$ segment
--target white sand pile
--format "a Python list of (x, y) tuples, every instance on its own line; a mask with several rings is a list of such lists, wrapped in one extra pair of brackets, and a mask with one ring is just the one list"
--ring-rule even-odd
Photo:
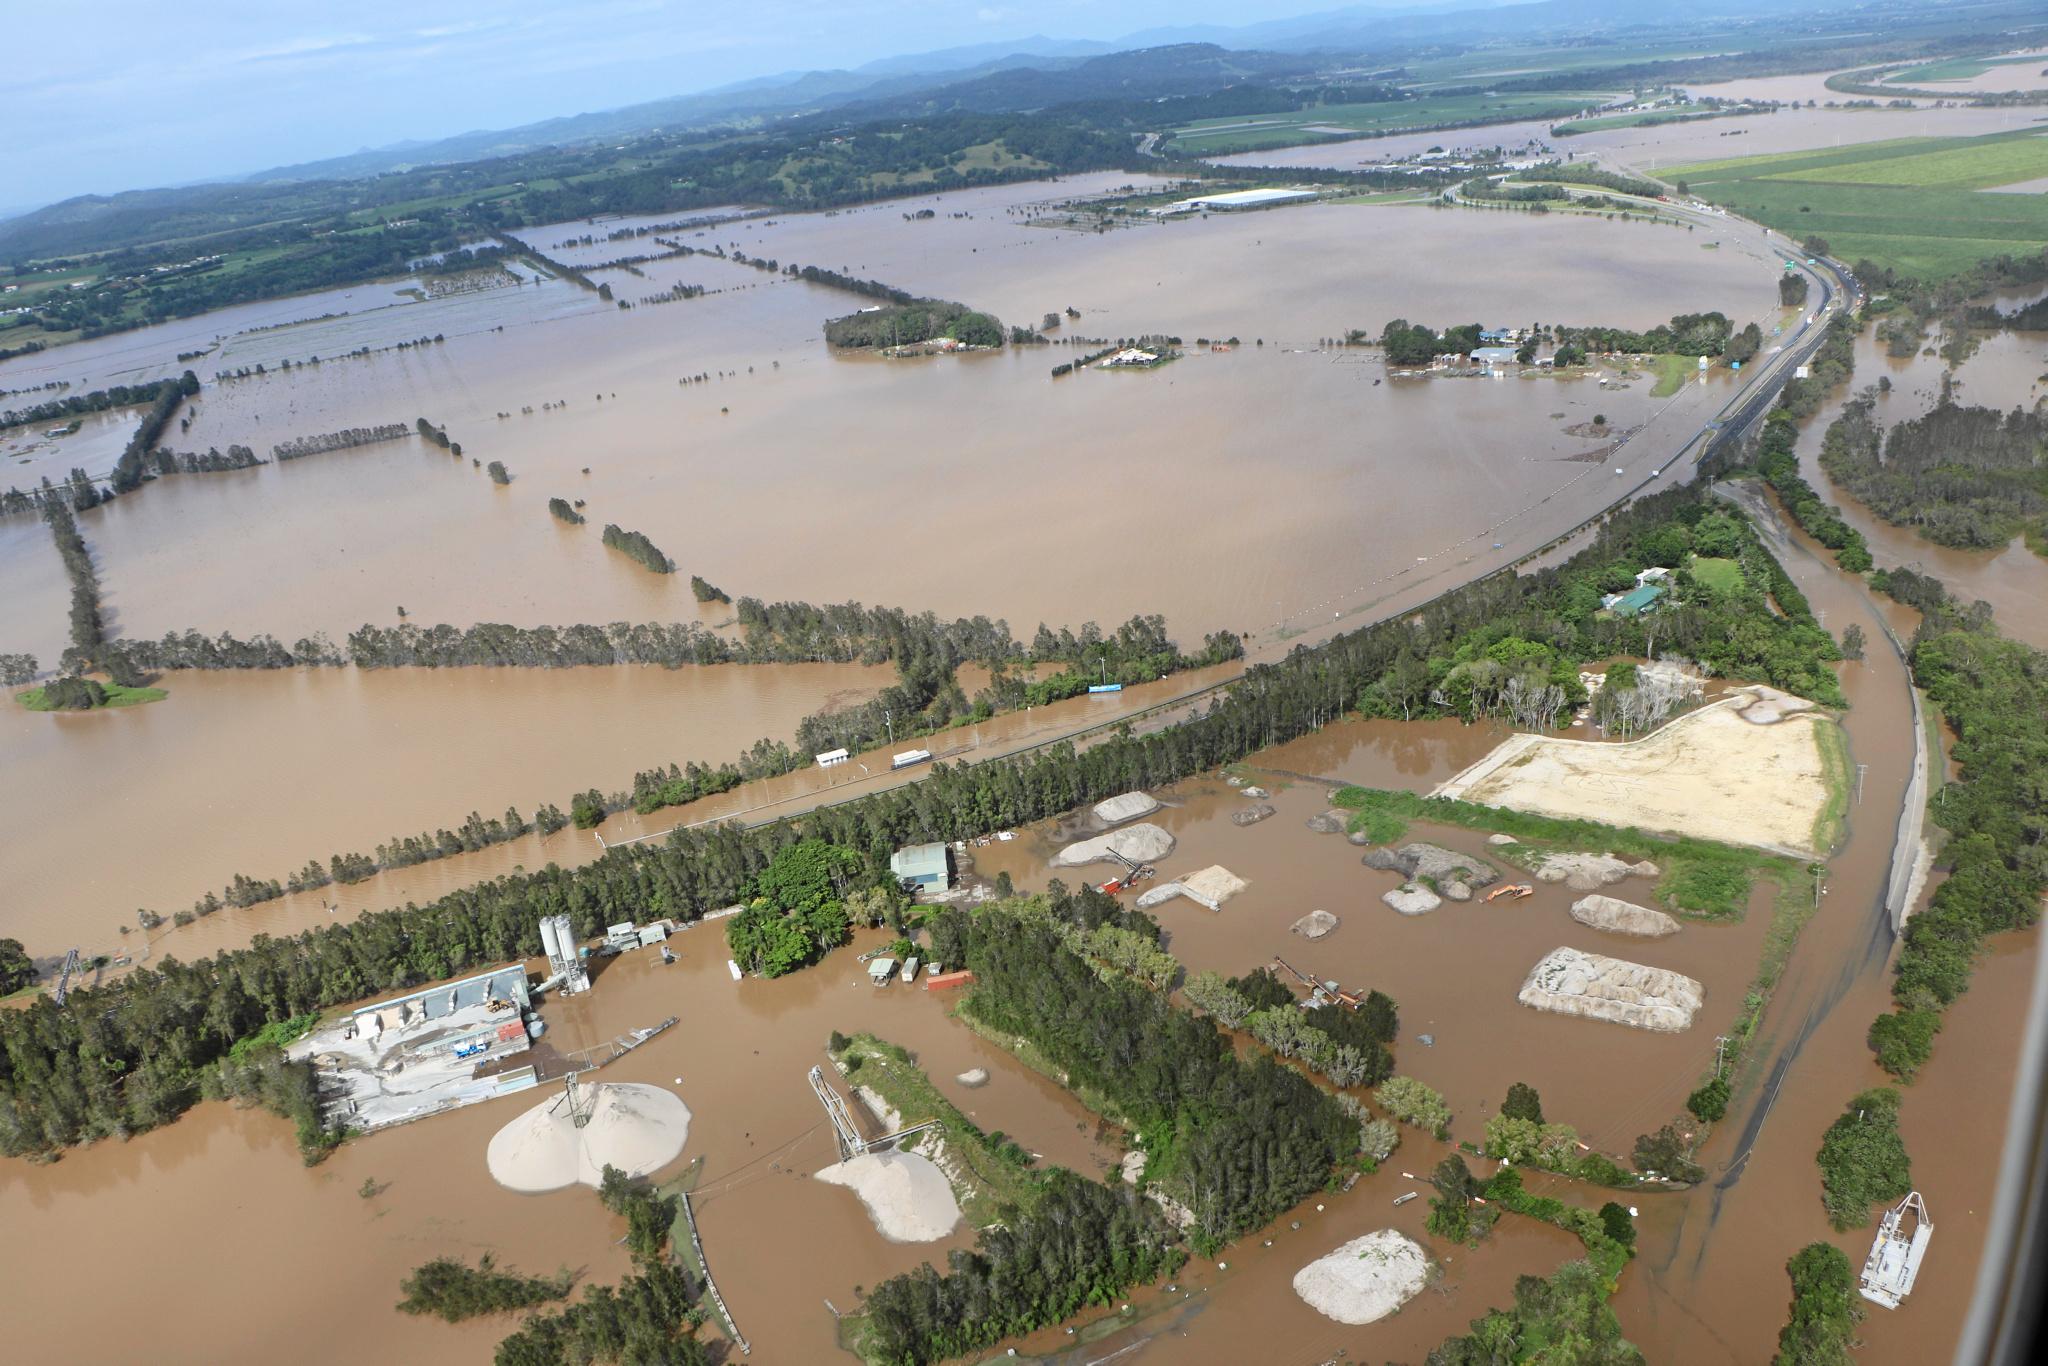
[(1213, 911), (1220, 910), (1223, 903), (1247, 887), (1248, 882), (1219, 865), (1212, 865), (1184, 878), (1155, 886), (1140, 894), (1135, 905), (1141, 909), (1151, 909), (1177, 897), (1184, 896)]
[(1142, 823), (1111, 833), (1068, 845), (1057, 854), (1053, 861), (1056, 866), (1075, 867), (1110, 859), (1112, 851), (1136, 862), (1151, 862), (1164, 858), (1175, 846), (1175, 838), (1162, 828), (1150, 823)]
[(903, 1152), (870, 1152), (816, 1172), (816, 1179), (855, 1190), (881, 1235), (893, 1242), (930, 1242), (945, 1237), (960, 1221), (961, 1213), (945, 1175), (934, 1163), (918, 1154)]
[(1545, 1011), (1589, 1017), (1659, 1032), (1679, 1032), (1689, 1028), (1705, 997), (1699, 982), (1674, 972), (1561, 947), (1539, 960), (1526, 979), (1517, 997), (1523, 1004)]
[(1516, 837), (1502, 832), (1497, 832), (1488, 836), (1487, 843), (1496, 846), (1507, 846), (1519, 843)]
[(1443, 900), (1436, 893), (1418, 883), (1408, 883), (1383, 894), (1382, 901), (1402, 915), (1411, 916), (1425, 914), (1439, 908)]
[(1570, 914), (1580, 923), (1611, 932), (1646, 937), (1663, 937), (1678, 932), (1681, 926), (1675, 918), (1661, 911), (1641, 906), (1608, 896), (1596, 894), (1583, 897), (1572, 904)]
[(1131, 791), (1097, 803), (1092, 809), (1093, 818), (1102, 826), (1113, 826), (1151, 814), (1160, 809), (1160, 803), (1144, 791)]
[(1340, 922), (1337, 916), (1325, 910), (1317, 909), (1295, 921), (1290, 928), (1292, 932), (1311, 940), (1316, 940), (1326, 936), (1337, 928)]
[(971, 1088), (979, 1088), (988, 1082), (990, 1074), (986, 1068), (976, 1067), (956, 1075), (956, 1081), (963, 1086)]
[(568, 1097), (560, 1095), (518, 1116), (492, 1137), (486, 1154), (492, 1178), (510, 1189), (529, 1193), (555, 1190), (579, 1182), (596, 1188), (601, 1182), (603, 1166), (612, 1165), (634, 1177), (646, 1175), (674, 1161), (686, 1144), (691, 1114), (679, 1097), (661, 1088), (634, 1082), (578, 1087), (577, 1099), (590, 1113), (589, 1123), (580, 1129), (574, 1124)]
[(1246, 888), (1249, 883), (1220, 865), (1211, 865), (1181, 879), (1180, 884), (1182, 893), (1213, 911), (1220, 910), (1222, 904)]
[(1328, 1318), (1349, 1325), (1368, 1325), (1392, 1314), (1426, 1287), (1430, 1272), (1429, 1260), (1419, 1245), (1396, 1230), (1384, 1229), (1352, 1240), (1301, 1269), (1293, 1279), (1293, 1289), (1304, 1302)]
[(1455, 879), (1442, 886), (1442, 894), (1445, 899), (1455, 902), (1469, 902), (1474, 895), (1472, 886), (1463, 880)]

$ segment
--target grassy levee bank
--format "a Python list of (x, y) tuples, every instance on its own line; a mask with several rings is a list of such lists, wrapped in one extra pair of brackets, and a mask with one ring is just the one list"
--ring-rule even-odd
[(936, 1121), (945, 1143), (944, 1153), (934, 1159), (954, 1184), (964, 1215), (978, 1227), (986, 1227), (1033, 1207), (1041, 1190), (1040, 1174), (1032, 1170), (1030, 1154), (1002, 1135), (985, 1133), (945, 1097), (906, 1050), (865, 1032), (846, 1039), (835, 1039), (832, 1052), (849, 1086), (868, 1088), (896, 1113), (905, 1127)]
[(85, 711), (128, 707), (159, 701), (170, 695), (162, 688), (108, 683), (99, 687), (104, 699), (87, 706), (74, 706), (52, 697), (46, 686), (29, 689), (15, 694), (16, 701), (29, 710), (39, 712)]

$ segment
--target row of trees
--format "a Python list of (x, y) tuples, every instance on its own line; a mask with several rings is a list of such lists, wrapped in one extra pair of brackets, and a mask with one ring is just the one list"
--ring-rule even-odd
[(920, 1366), (965, 1355), (1062, 1320), (1087, 1305), (1105, 1305), (1127, 1288), (1176, 1272), (1186, 1258), (1156, 1207), (1127, 1186), (1093, 1181), (1056, 1168), (1045, 1177), (1038, 1197), (1029, 1212), (1015, 1212), (981, 1232), (974, 1249), (951, 1252), (945, 1275), (926, 1264), (880, 1283), (869, 1292), (861, 1315), (860, 1350), (865, 1360)]
[(982, 908), (941, 912), (933, 927), (934, 954), (945, 962), (963, 962), (977, 974), (976, 989), (963, 1008), (987, 1027), (1027, 1039), (1070, 1078), (1070, 1085), (1105, 1097), (1147, 1151), (1146, 1180), (1159, 1184), (1192, 1212), (1195, 1243), (1204, 1250), (1273, 1219), (1323, 1185), (1336, 1165), (1359, 1150), (1359, 1125), (1330, 1095), (1266, 1055), (1245, 1062), (1213, 1022), (1173, 1007), (1165, 995), (1115, 973), (1102, 973), (1047, 924)]
[(62, 423), (76, 417), (118, 408), (153, 404), (159, 399), (164, 384), (176, 385), (177, 381), (152, 381), (133, 385), (116, 385), (82, 394), (66, 395), (24, 407), (0, 410), (0, 430), (21, 426), (48, 423)]
[(1893, 981), (1894, 1010), (1873, 1022), (1868, 1039), (1882, 1067), (1907, 1081), (1930, 1056), (1943, 1011), (1966, 991), (1983, 941), (1987, 935), (2035, 924), (2048, 886), (2048, 845), (2040, 836), (2048, 824), (2048, 795), (2038, 777), (2048, 770), (2048, 742), (2040, 723), (2048, 713), (2048, 654), (1999, 635), (1984, 604), (1964, 605), (1953, 600), (1939, 582), (1905, 569), (1874, 574), (1873, 585), (1924, 613), (1910, 649), (1914, 676), (1958, 738), (1952, 753), (1960, 769), (1929, 814), (1949, 835), (1940, 855), (1949, 873), (1906, 926)]
[(495, 1366), (587, 1366), (591, 1363), (660, 1363), (664, 1366), (708, 1366), (712, 1358), (695, 1335), (703, 1317), (688, 1277), (668, 1252), (678, 1198), (660, 1196), (607, 1163), (598, 1195), (609, 1211), (627, 1221), (625, 1238), (634, 1269), (618, 1286), (588, 1285), (581, 1300), (556, 1311), (534, 1314), (499, 1344), (494, 1356)]
[(401, 423), (389, 423), (370, 427), (356, 427), (328, 433), (293, 438), (273, 445), (273, 457), (281, 462), (327, 452), (402, 439), (414, 430)]
[(602, 544), (625, 555), (653, 573), (666, 575), (674, 572), (676, 563), (668, 557), (642, 532), (625, 530), (614, 524), (606, 524), (602, 534)]

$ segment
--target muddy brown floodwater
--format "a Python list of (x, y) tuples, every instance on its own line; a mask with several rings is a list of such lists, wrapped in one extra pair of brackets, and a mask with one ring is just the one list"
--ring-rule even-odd
[[(615, 1282), (627, 1269), (617, 1230), (588, 1189), (520, 1196), (493, 1183), (483, 1160), (490, 1135), (536, 1101), (522, 1093), (352, 1142), (318, 1168), (305, 1169), (281, 1120), (210, 1103), (162, 1131), (75, 1151), (49, 1168), (0, 1162), (0, 1214), (13, 1248), (37, 1250), (10, 1263), (15, 1302), (39, 1306), (15, 1325), (16, 1350), (56, 1360), (199, 1362), (240, 1359), (343, 1363), (364, 1358), (482, 1362), (516, 1320), (500, 1317), (456, 1328), (394, 1312), (400, 1278), (431, 1256), (496, 1253), (505, 1264), (536, 1274), (567, 1266), (591, 1282)], [(678, 1164), (704, 1160), (695, 1202), (712, 1269), (758, 1361), (822, 1361), (833, 1357), (834, 1322), (823, 1301), (854, 1307), (857, 1290), (972, 1240), (964, 1231), (938, 1244), (891, 1245), (873, 1228), (854, 1193), (810, 1179), (834, 1159), (832, 1130), (804, 1079), (832, 1030), (867, 1030), (913, 1050), (941, 1090), (986, 1130), (1001, 1130), (1047, 1161), (1096, 1175), (1121, 1152), (1106, 1129), (1057, 1088), (947, 1018), (948, 997), (904, 985), (870, 988), (851, 948), (790, 980), (731, 982), (722, 932), (710, 925), (674, 937), (674, 966), (643, 950), (604, 966), (590, 995), (544, 1006), (551, 1043), (566, 1052), (676, 1014), (680, 1024), (600, 1074), (674, 1089), (693, 1110), (689, 1141)], [(976, 1066), (991, 1071), (988, 1085), (969, 1091), (953, 1076)], [(367, 1178), (384, 1188), (367, 1200), (357, 1192)], [(104, 1312), (115, 1293), (126, 1312)], [(859, 949), (886, 937), (862, 934)]]
[[(1812, 1157), (1826, 1128), (1855, 1093), (1888, 1082), (1864, 1043), (1869, 1022), (1889, 1006), (1891, 936), (1882, 904), (1895, 816), (1913, 751), (1904, 663), (1883, 642), (1882, 624), (1909, 633), (1912, 613), (1873, 599), (1802, 535), (1779, 528), (1780, 554), (1795, 580), (1836, 631), (1857, 622), (1874, 643), (1865, 662), (1842, 668), (1851, 708), (1844, 719), (1852, 761), (1868, 764), (1862, 803), (1850, 807), (1848, 838), (1830, 861), (1825, 902), (1802, 936), (1761, 1029), (1728, 1116), (1699, 1155), (1716, 1179), (1648, 1225), (1617, 1302), (1626, 1330), (1653, 1361), (1738, 1364), (1767, 1358), (1783, 1316), (1756, 1312), (1786, 1300), (1785, 1260), (1811, 1240), (1833, 1240), (1859, 1265), (1872, 1229), (1834, 1235), (1819, 1204), (1819, 1174)], [(1875, 1362), (1921, 1362), (1947, 1356), (1957, 1338), (1978, 1261), (2011, 1091), (2016, 1045), (2010, 1023), (2026, 1012), (2034, 942), (2002, 939), (1945, 1027), (1933, 1060), (1904, 1095), (1904, 1118), (1917, 1184), (1934, 1207), (1951, 1207), (1954, 1242), (1932, 1255), (1916, 1294), (1898, 1312), (1871, 1311), (1860, 1358)]]

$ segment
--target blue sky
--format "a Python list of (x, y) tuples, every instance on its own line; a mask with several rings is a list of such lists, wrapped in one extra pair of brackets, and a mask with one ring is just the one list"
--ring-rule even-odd
[(1247, 5), (1241, 0), (985, 0), (765, 0), (751, 5), (684, 0), (609, 0), (548, 4), (514, 0), (327, 0), (190, 0), (182, 6), (136, 0), (87, 0), (37, 5), (6, 5), (7, 60), (0, 87), (0, 211), (17, 211), (66, 197), (227, 176), (413, 138), (431, 138), (637, 102), (787, 70), (850, 66), (892, 55), (1027, 36), (1108, 39), (1156, 26), (1247, 22), (1336, 7), (1345, 0)]

